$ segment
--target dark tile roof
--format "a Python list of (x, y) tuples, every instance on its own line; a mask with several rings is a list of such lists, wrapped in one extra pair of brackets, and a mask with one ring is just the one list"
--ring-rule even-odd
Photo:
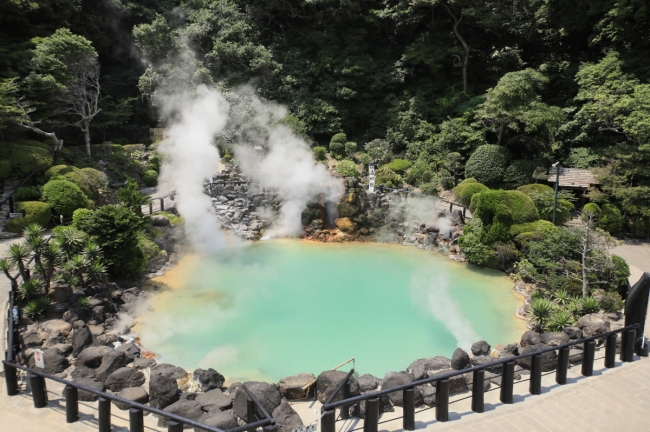
[[(560, 167), (559, 187), (564, 187), (583, 188), (588, 189), (591, 185), (600, 184), (593, 172), (588, 169), (568, 168)], [(556, 168), (550, 168), (548, 181), (555, 184), (556, 178)]]

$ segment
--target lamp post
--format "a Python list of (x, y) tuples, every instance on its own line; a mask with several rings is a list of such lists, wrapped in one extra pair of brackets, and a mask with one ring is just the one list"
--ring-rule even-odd
[(556, 169), (556, 178), (554, 196), (554, 202), (553, 213), (552, 222), (555, 226), (556, 222), (556, 214), (557, 206), (558, 192), (559, 182), (560, 168), (560, 164), (561, 163), (557, 162), (553, 164), (552, 163), (552, 167)]

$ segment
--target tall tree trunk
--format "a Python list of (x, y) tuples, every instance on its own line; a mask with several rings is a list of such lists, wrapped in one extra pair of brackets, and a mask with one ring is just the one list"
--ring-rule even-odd
[(86, 120), (83, 122), (83, 126), (82, 129), (84, 133), (84, 138), (86, 147), (86, 151), (88, 156), (91, 157), (90, 139), (89, 130), (89, 122), (90, 121)]
[(460, 33), (459, 34), (458, 28), (463, 19), (462, 10), (458, 19), (452, 12), (450, 7), (445, 3), (443, 4), (445, 8), (454, 21), (453, 31), (458, 40), (463, 47), (464, 53), (464, 57), (462, 65), (463, 89), (463, 93), (467, 94), (468, 90), (468, 85), (467, 72), (469, 60), (470, 49), (468, 45)]

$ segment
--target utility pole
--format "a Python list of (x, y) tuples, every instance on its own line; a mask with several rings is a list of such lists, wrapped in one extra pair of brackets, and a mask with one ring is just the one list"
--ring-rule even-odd
[(559, 161), (551, 165), (556, 169), (556, 178), (554, 196), (554, 202), (553, 213), (552, 222), (555, 226), (556, 222), (556, 215), (557, 205), (558, 193), (559, 183), (560, 169), (561, 167)]

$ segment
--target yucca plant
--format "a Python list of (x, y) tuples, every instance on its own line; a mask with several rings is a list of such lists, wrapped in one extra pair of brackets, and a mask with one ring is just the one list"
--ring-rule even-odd
[(87, 234), (71, 226), (61, 226), (53, 229), (53, 237), (59, 244), (63, 252), (67, 258), (70, 258), (77, 254), (82, 250), (87, 239)]
[(10, 262), (18, 268), (20, 273), (22, 277), (25, 281), (29, 280), (31, 275), (29, 270), (26, 266), (26, 260), (29, 258), (30, 252), (29, 248), (25, 245), (15, 244), (11, 244), (9, 250), (9, 258)]
[(82, 253), (91, 263), (102, 258), (102, 250), (101, 248), (94, 238), (90, 238), (86, 243)]
[(545, 327), (546, 331), (557, 332), (561, 332), (566, 327), (571, 325), (574, 321), (573, 316), (567, 311), (563, 309), (559, 309), (554, 312), (549, 319)]
[(45, 283), (46, 292), (49, 292), (52, 276), (54, 272), (54, 269), (62, 264), (64, 257), (64, 255), (59, 244), (56, 242), (50, 242), (47, 247), (42, 253), (43, 262), (42, 273)]
[(90, 302), (88, 298), (84, 296), (81, 297), (80, 297), (75, 301), (74, 305), (76, 308), (85, 309), (90, 309)]
[(18, 295), (21, 300), (27, 301), (31, 299), (40, 294), (42, 289), (40, 281), (36, 279), (31, 279), (23, 282), (18, 288)]
[(75, 255), (68, 260), (64, 266), (64, 269), (74, 276), (79, 282), (82, 286), (85, 286), (85, 280), (83, 276), (88, 267), (90, 263), (86, 257), (82, 255)]
[(597, 313), (600, 309), (600, 305), (597, 299), (590, 296), (582, 299), (581, 304), (581, 315), (588, 314)]
[(10, 261), (6, 259), (1, 259), (0, 262), (0, 271), (4, 273), (6, 277), (15, 283), (16, 282), (16, 278), (11, 275), (11, 272), (15, 269), (15, 265)]
[(25, 238), (25, 245), (30, 251), (34, 253), (34, 261), (35, 261), (37, 270), (42, 271), (41, 255), (48, 245), (48, 241), (42, 234), (45, 230), (38, 224), (32, 223), (23, 230), (23, 234)]
[(540, 325), (544, 326), (553, 312), (555, 308), (554, 304), (550, 301), (544, 298), (537, 298), (532, 301), (531, 306), (531, 312), (534, 322)]
[(562, 306), (566, 304), (568, 301), (570, 296), (569, 295), (566, 290), (562, 289), (557, 289), (559, 290), (554, 291), (552, 295), (553, 298), (556, 303)]
[(106, 280), (108, 270), (106, 266), (99, 261), (94, 261), (86, 270), (87, 281), (90, 283), (95, 283), (102, 282)]
[(531, 299), (533, 300), (537, 299), (541, 299), (545, 298), (543, 290), (537, 289), (531, 293)]
[(568, 312), (573, 316), (574, 320), (576, 320), (580, 318), (582, 309), (582, 299), (579, 297), (572, 297), (568, 300), (566, 308)]
[(35, 299), (28, 302), (23, 308), (23, 312), (29, 316), (30, 318), (34, 318), (40, 315), (48, 310), (50, 306), (50, 300), (46, 297), (40, 297)]

